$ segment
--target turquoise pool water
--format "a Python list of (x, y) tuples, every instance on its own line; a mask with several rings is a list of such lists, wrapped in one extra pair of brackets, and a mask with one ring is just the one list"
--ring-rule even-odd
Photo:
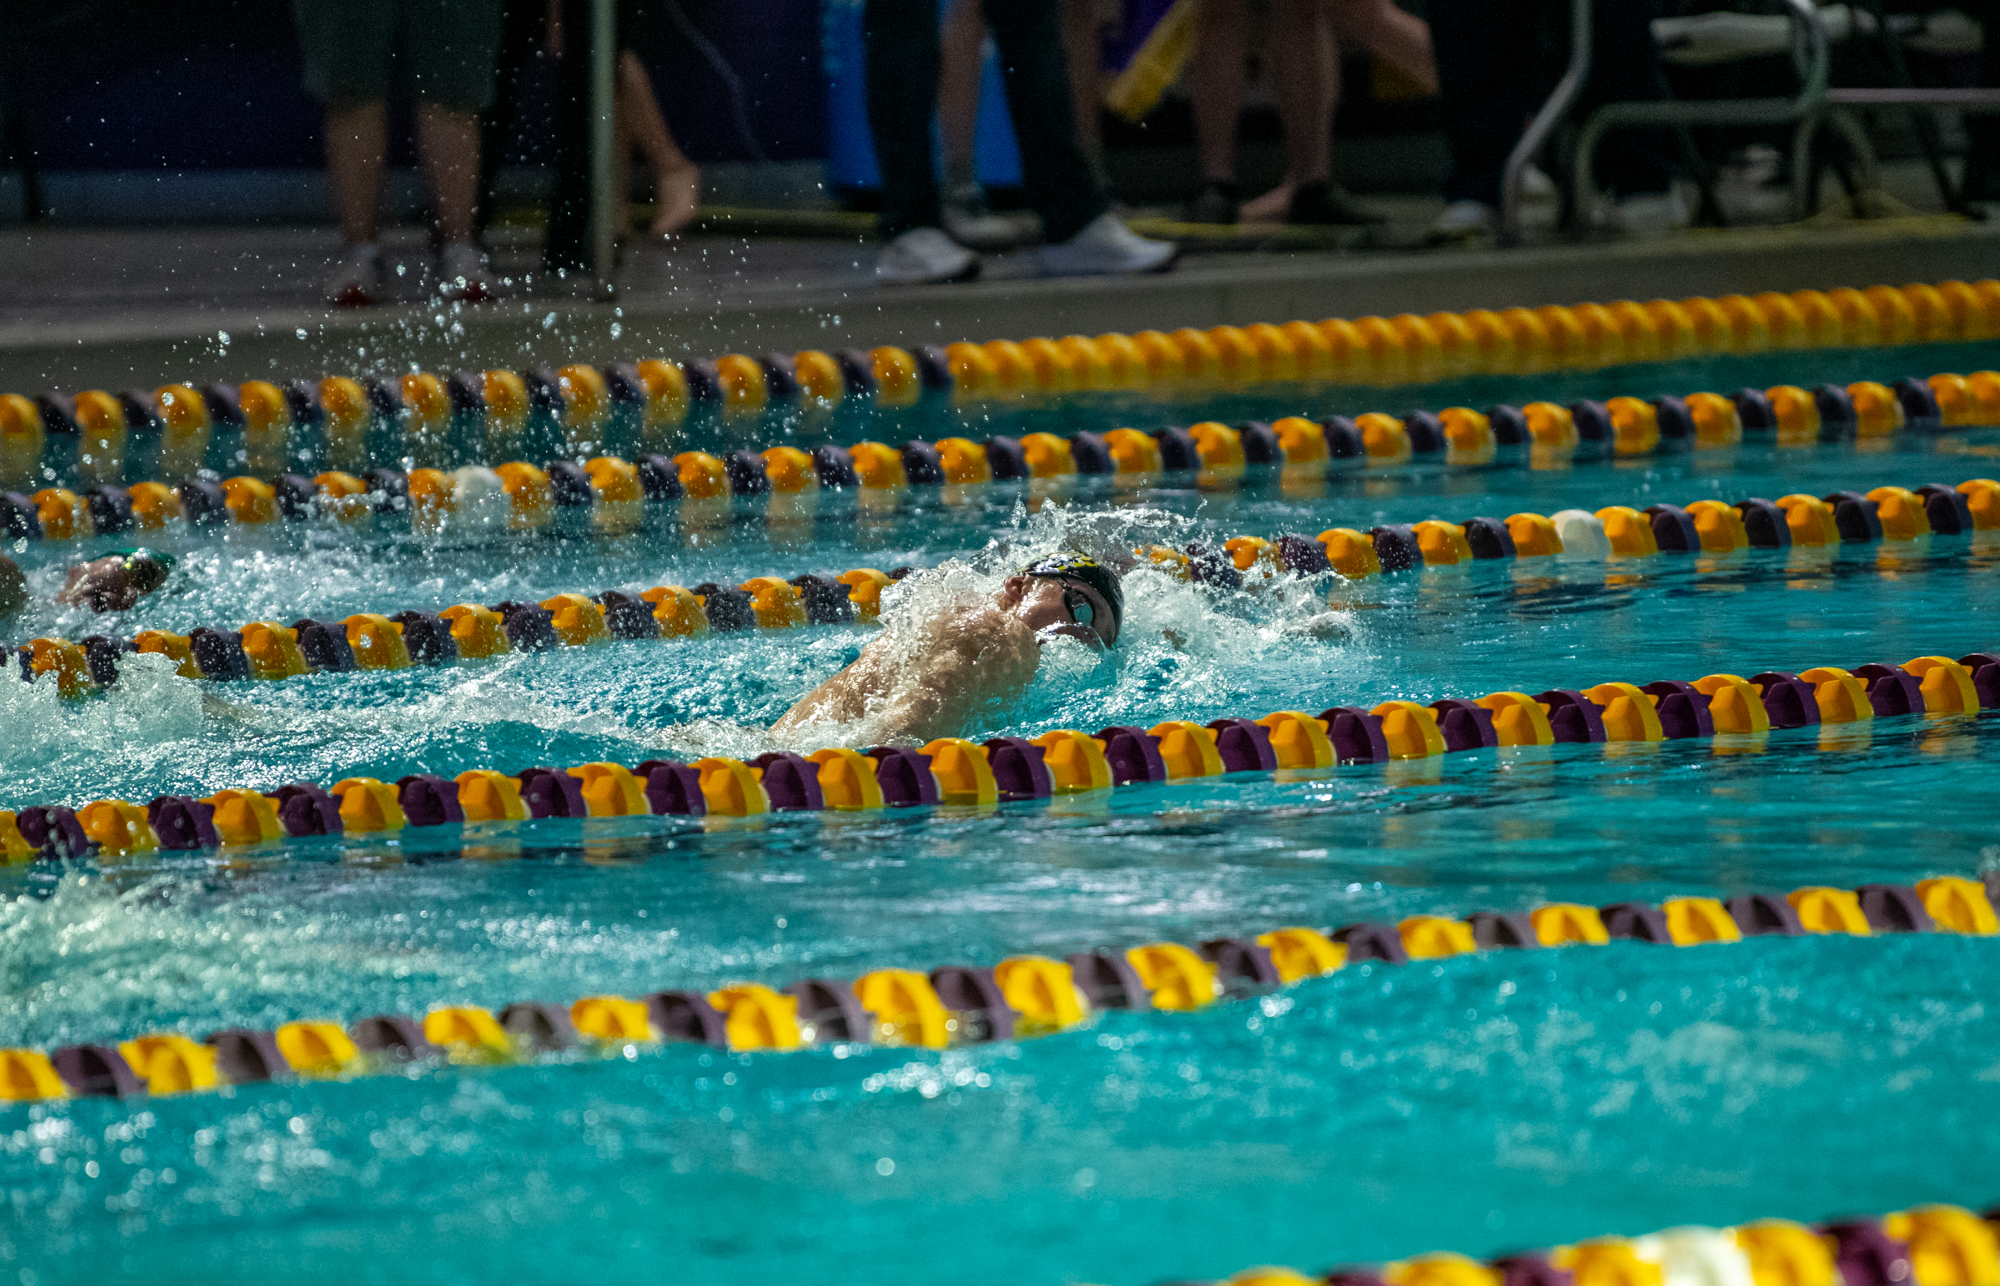
[(1750, 1212), (1808, 1218), (1991, 1189), (1984, 1127), (2000, 1042), (1985, 988), (1986, 943), (1932, 939), (1753, 944), (1705, 952), (1610, 946), (1580, 960), (1497, 955), (1428, 968), (1349, 970), (1267, 1000), (1152, 1022), (1112, 1015), (1091, 1031), (1017, 1045), (923, 1054), (887, 1049), (733, 1058), (676, 1047), (622, 1061), (421, 1075), (153, 1101), (14, 1110), (0, 1141), (13, 1217), (3, 1237), (10, 1267), (38, 1282), (102, 1277), (201, 1282), (249, 1263), (282, 1279), (337, 1272), (347, 1280), (567, 1280), (579, 1267), (680, 1276), (856, 1282), (1013, 1281), (1154, 1281), (1276, 1259), (1315, 1267), (1447, 1244), (1474, 1253), (1689, 1221), (1725, 1223)]
[[(1154, 1283), (1276, 1261), (1307, 1268), (1447, 1247), (1478, 1254), (1608, 1232), (1998, 1198), (1983, 1138), (2000, 1064), (1987, 941), (1934, 937), (1501, 954), (1342, 973), (1198, 1014), (1104, 1015), (1089, 1029), (1007, 1046), (728, 1055), (675, 1046), (622, 1057), (0, 1111), (0, 1263), (24, 1280), (203, 1280), (247, 1262), (283, 1277), (557, 1280), (582, 1266), (746, 1280)], [(0, 1045), (63, 1043), (321, 1017), (857, 973), (1444, 912), (1913, 880), (2000, 864), (1988, 784), (2000, 757), (1993, 713), (1737, 740), (1472, 752), (1430, 763), (1120, 789), (1109, 800), (866, 816), (784, 815), (759, 822), (539, 821), (500, 835), (291, 841), (256, 851), (0, 871)], [(1138, 573), (1118, 654), (1051, 653), (1033, 694), (968, 734), (1013, 734), (1559, 686), (1896, 660), (2000, 647), (1999, 532), (1834, 550), (1480, 563), (1336, 587), (1337, 638), (1295, 632), (1329, 604), (1322, 588), (1221, 594)], [(2000, 431), (1901, 437), (1886, 450), (1742, 448), (1551, 471), (1417, 467), (1335, 478), (1307, 494), (1259, 477), (1232, 491), (1087, 485), (1031, 514), (1023, 488), (998, 486), (962, 505), (923, 491), (880, 513), (829, 502), (812, 523), (775, 523), (753, 504), (704, 532), (456, 542), (283, 527), (182, 542), (185, 574), (119, 624), (124, 632), (914, 563), (966, 585), (1058, 541), (1188, 541), (1446, 517), (1957, 481), (2000, 469)], [(449, 667), (204, 686), (132, 662), (119, 689), (73, 706), (44, 684), (0, 684), (0, 807), (334, 779), (777, 749), (767, 725), (871, 636), (859, 625), (578, 649)], [(1737, 372), (1642, 371), (1664, 388), (1551, 377), (1420, 401), (1658, 391), (1825, 379), (1818, 353)], [(1986, 351), (1891, 355), (1843, 379), (1992, 364)], [(10, 632), (82, 635), (97, 623), (37, 605)], [(44, 596), (61, 577), (53, 542), (17, 552)], [(1163, 408), (1144, 424), (1239, 413), (1219, 404)]]

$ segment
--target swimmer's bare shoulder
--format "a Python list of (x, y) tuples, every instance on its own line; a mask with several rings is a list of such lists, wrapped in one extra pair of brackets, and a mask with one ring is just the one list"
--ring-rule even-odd
[(1040, 661), (1040, 645), (1032, 629), (1016, 615), (990, 602), (958, 612), (943, 623), (939, 664), (931, 669), (939, 687), (986, 688), (994, 694), (1024, 688), (1032, 679)]

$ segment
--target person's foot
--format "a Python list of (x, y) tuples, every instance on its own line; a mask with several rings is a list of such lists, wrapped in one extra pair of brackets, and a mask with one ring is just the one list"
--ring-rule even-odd
[(980, 263), (977, 255), (936, 227), (920, 227), (900, 234), (885, 245), (878, 256), (874, 273), (879, 283), (894, 285), (918, 285), (969, 280), (978, 275)]
[(1666, 192), (1632, 195), (1616, 202), (1610, 207), (1607, 222), (1612, 231), (1625, 236), (1639, 238), (1658, 237), (1688, 227), (1691, 220), (1687, 205), (1678, 192), (1670, 190)]
[(327, 302), (343, 307), (364, 307), (374, 304), (383, 297), (384, 272), (378, 246), (372, 242), (351, 246), (330, 276), (326, 291)]
[(1322, 180), (1298, 184), (1293, 193), (1286, 220), (1290, 224), (1331, 226), (1361, 226), (1385, 224), (1390, 220), (1386, 213), (1358, 202), (1338, 184)]
[(655, 179), (656, 195), (655, 214), (649, 230), (650, 236), (657, 241), (670, 239), (693, 223), (699, 210), (700, 172), (694, 164), (685, 162), (678, 167), (658, 172)]
[(1435, 245), (1461, 244), (1491, 238), (1496, 232), (1498, 216), (1496, 209), (1486, 203), (1474, 200), (1460, 200), (1449, 203), (1430, 227), (1426, 240)]
[(1193, 223), (1231, 225), (1238, 221), (1240, 212), (1237, 186), (1232, 182), (1209, 180), (1190, 203), (1185, 213), (1186, 221)]
[(987, 208), (984, 191), (976, 181), (950, 185), (942, 195), (942, 217), (944, 229), (951, 239), (976, 251), (993, 252), (1011, 249), (1032, 241), (1039, 234), (1039, 221), (1031, 212), (996, 213)]
[(1041, 271), (1047, 276), (1126, 275), (1163, 271), (1171, 266), (1178, 252), (1177, 246), (1170, 242), (1147, 239), (1133, 232), (1113, 214), (1106, 212), (1066, 241), (1044, 247), (1039, 251)]
[(472, 242), (453, 242), (445, 245), (438, 255), (436, 275), (436, 293), (447, 301), (476, 303), (493, 299), (496, 285), (485, 255)]
[(1524, 201), (1552, 202), (1558, 199), (1559, 193), (1554, 180), (1539, 167), (1531, 163), (1523, 167), (1520, 183), (1520, 195)]
[(1243, 203), (1239, 210), (1239, 221), (1248, 224), (1270, 224), (1283, 222), (1290, 208), (1295, 186), (1289, 179), (1270, 190)]

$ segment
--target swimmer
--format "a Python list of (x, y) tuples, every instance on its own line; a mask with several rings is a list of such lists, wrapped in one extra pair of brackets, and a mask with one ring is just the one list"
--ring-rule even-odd
[(882, 741), (924, 741), (961, 732), (969, 718), (986, 705), (1007, 700), (1025, 690), (1039, 666), (1041, 644), (1055, 637), (1071, 637), (1102, 650), (1116, 645), (1124, 607), (1119, 574), (1089, 556), (1064, 552), (1038, 561), (1007, 579), (993, 599), (973, 604), (940, 619), (895, 628), (867, 645), (855, 662), (800, 700), (772, 729), (781, 734), (827, 724), (870, 723), (869, 736)]
[(94, 612), (121, 611), (132, 608), (139, 599), (165, 583), (174, 560), (172, 556), (142, 547), (115, 552), (111, 555), (71, 567), (55, 601), (68, 606), (87, 606)]
[(11, 617), (27, 604), (29, 597), (27, 582), (18, 565), (4, 555), (0, 555), (0, 618)]

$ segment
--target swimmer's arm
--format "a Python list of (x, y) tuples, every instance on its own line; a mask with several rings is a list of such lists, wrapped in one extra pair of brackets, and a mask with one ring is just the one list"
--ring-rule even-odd
[(1323, 612), (1288, 628), (1287, 633), (1306, 636), (1325, 641), (1344, 641), (1350, 636), (1351, 631), (1343, 618), (1335, 612)]
[(106, 585), (98, 603), (93, 604), (98, 610), (125, 611), (135, 606), (141, 596), (141, 592), (132, 582), (121, 563), (115, 567), (106, 579)]
[(1039, 663), (1040, 647), (1034, 636), (1018, 618), (996, 608), (981, 608), (959, 616), (939, 638), (918, 681), (900, 685), (885, 720), (895, 734), (923, 741), (961, 733), (966, 720), (983, 704), (1017, 695), (1031, 681)]
[(88, 606), (94, 611), (127, 610), (137, 602), (138, 594), (130, 583), (121, 560), (114, 558), (103, 558), (69, 568), (63, 588), (57, 593), (57, 601), (65, 605)]
[(891, 740), (908, 738), (926, 742), (955, 730), (980, 682), (978, 642), (964, 631), (952, 631), (928, 656), (916, 659), (912, 665), (922, 669), (897, 686), (883, 714), (882, 735)]
[(773, 732), (789, 732), (810, 724), (847, 724), (863, 718), (893, 694), (903, 676), (898, 654), (911, 646), (906, 640), (885, 632), (867, 643), (853, 662), (814, 688), (773, 725)]
[(774, 725), (773, 732), (790, 732), (812, 724), (849, 724), (868, 716), (875, 724), (871, 734), (885, 740), (928, 739), (954, 732), (975, 707), (988, 699), (1010, 695), (1028, 684), (1040, 659), (1036, 640), (1018, 620), (996, 608), (971, 610), (947, 623), (912, 648), (912, 639), (884, 636), (868, 644), (854, 663), (812, 691)]
[(64, 604), (74, 605), (82, 603), (82, 597), (78, 587), (80, 582), (84, 581), (91, 569), (91, 563), (73, 565), (68, 569), (63, 586), (56, 595), (56, 602)]
[(914, 655), (898, 655), (910, 642), (885, 635), (869, 643), (854, 662), (816, 688), (773, 725), (773, 732), (788, 733), (812, 725), (848, 725), (868, 717), (873, 724), (872, 735), (888, 742), (921, 736), (940, 722), (948, 696), (966, 684), (969, 658), (962, 655), (963, 648), (940, 638)]
[(879, 661), (871, 654), (885, 639), (878, 638), (865, 647), (856, 661), (826, 680), (801, 699), (773, 725), (773, 732), (787, 732), (811, 723), (848, 723), (865, 714), (869, 698), (880, 694)]

